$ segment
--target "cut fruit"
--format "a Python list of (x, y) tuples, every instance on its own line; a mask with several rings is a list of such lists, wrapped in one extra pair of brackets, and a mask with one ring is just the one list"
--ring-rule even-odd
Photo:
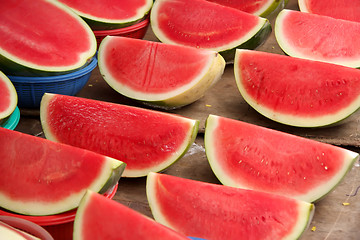
[(3, 121), (1, 121), (9, 117), (14, 111), (17, 105), (18, 100), (18, 96), (16, 90), (14, 86), (8, 77), (0, 71), (0, 126)]
[(213, 115), (210, 115), (206, 121), (205, 136), (205, 144), (206, 154), (213, 172), (224, 185), (267, 192), (291, 197), (308, 202), (313, 202), (322, 198), (334, 189), (352, 167), (359, 156), (357, 153), (331, 145), (265, 128), (247, 123)]
[(93, 32), (84, 20), (83, 20), (69, 8), (52, 0), (39, 0), (35, 1), (21, 0), (8, 0), (2, 2), (0, 13), (0, 21), (2, 25), (0, 29), (0, 70), (4, 72), (7, 76), (14, 75), (19, 76), (64, 74), (62, 73), (73, 71), (82, 67), (95, 55), (97, 46), (96, 40)]
[(48, 139), (87, 149), (125, 162), (127, 166), (123, 174), (124, 177), (137, 177), (146, 176), (149, 171), (160, 171), (168, 167), (185, 154), (194, 141), (198, 131), (199, 121), (183, 117), (177, 115), (123, 105), (76, 97), (52, 94), (45, 94), (42, 100), (40, 110), (41, 121), (45, 135)]
[(360, 106), (360, 71), (356, 69), (328, 63), (315, 61), (257, 51), (243, 50), (237, 50), (234, 65), (235, 79), (240, 92), (245, 101), (257, 111), (268, 118), (284, 124), (301, 127), (317, 127), (330, 125), (340, 122), (355, 112)]
[(210, 2), (202, 0), (156, 0), (152, 9), (150, 18), (152, 30), (158, 39), (165, 43), (188, 46), (213, 50), (221, 53), (227, 62), (232, 61), (235, 53), (235, 48), (239, 48), (254, 49), (266, 40), (271, 31), (271, 26), (268, 20), (263, 18), (228, 7), (223, 6)]
[(89, 25), (93, 30), (105, 30), (122, 28), (134, 24), (143, 19), (149, 13), (151, 8), (153, 4), (153, 0), (89, 0), (85, 1), (69, 0), (56, 0), (68, 6), (84, 19)]
[[(99, 240), (99, 239), (114, 240), (124, 239), (129, 240), (171, 240), (189, 240), (186, 237), (156, 222), (152, 219), (135, 211), (118, 202), (106, 198), (101, 195), (91, 191), (88, 191), (82, 200), (76, 214), (74, 225), (74, 229), (73, 240)], [(119, 231), (119, 226), (121, 227), (121, 231)]]
[(230, 7), (252, 14), (263, 17), (266, 17), (275, 12), (279, 9), (283, 9), (284, 7), (284, 0), (262, 0), (258, 1), (250, 0), (207, 0), (207, 1), (216, 3), (225, 6)]
[(99, 69), (106, 82), (114, 89), (121, 94), (149, 105), (162, 108), (178, 108), (194, 102), (203, 96), (206, 91), (221, 78), (225, 67), (225, 62), (221, 55), (214, 51), (189, 47), (173, 45), (131, 38), (107, 36), (102, 42), (98, 51)]
[(288, 55), (295, 57), (332, 63), (355, 68), (360, 67), (360, 23), (349, 21), (313, 14), (289, 10), (282, 10), (276, 18), (275, 31), (276, 40), (283, 51)]
[(311, 220), (314, 208), (314, 205), (306, 202), (277, 195), (208, 183), (157, 173), (148, 174), (146, 190), (148, 199), (152, 213), (156, 221), (175, 230), (185, 235), (215, 240), (231, 240), (240, 239), (244, 236), (251, 236), (251, 239), (297, 239), (304, 231)]
[(352, 0), (340, 0), (342, 1), (336, 0), (298, 0), (298, 4), (301, 11), (325, 16), (352, 21), (360, 22), (360, 2)]
[(87, 189), (103, 193), (116, 184), (120, 178), (125, 166), (123, 162), (89, 151), (63, 144), (55, 143), (45, 139), (3, 128), (0, 128), (0, 169), (2, 173), (0, 176), (0, 207), (18, 213), (28, 215), (51, 215), (61, 213), (78, 207), (80, 201)]
[(0, 236), (2, 239), (11, 240), (41, 240), (41, 239), (29, 234), (28, 232), (22, 231), (11, 226), (1, 221), (0, 222)]

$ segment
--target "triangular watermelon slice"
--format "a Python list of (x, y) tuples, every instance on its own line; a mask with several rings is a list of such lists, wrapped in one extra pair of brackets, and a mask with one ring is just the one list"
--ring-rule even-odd
[(33, 75), (48, 75), (61, 74), (76, 70), (83, 66), (95, 55), (97, 46), (95, 35), (85, 21), (83, 20), (69, 8), (55, 1), (45, 0), (30, 1), (26, 0), (7, 0), (1, 2), (0, 17), (1, 26), (0, 31), (0, 69), (7, 75), (20, 75), (24, 76)]
[(38, 137), (3, 128), (0, 129), (0, 174), (0, 207), (18, 213), (28, 215), (51, 215), (64, 212), (78, 207), (80, 201), (88, 188), (94, 191), (103, 193), (116, 184), (120, 178), (125, 166), (123, 162), (89, 151), (63, 144), (57, 143)]
[(317, 201), (333, 190), (352, 167), (360, 154), (351, 151), (327, 144), (243, 122), (210, 114), (206, 122), (205, 135), (205, 142), (206, 154), (213, 172), (224, 185), (262, 191), (286, 196), (309, 202)]
[(222, 5), (230, 7), (252, 14), (263, 17), (266, 17), (273, 13), (274, 13), (279, 10), (284, 8), (284, 0), (256, 0), (258, 1), (250, 0), (206, 0), (208, 1), (216, 3)]
[(97, 240), (101, 239), (112, 240), (172, 240), (189, 240), (185, 236), (170, 229), (156, 222), (152, 219), (120, 203), (110, 199), (108, 199), (101, 195), (91, 191), (88, 191), (82, 200), (76, 214), (74, 225), (74, 229), (73, 240)]
[(199, 121), (168, 113), (101, 101), (70, 96), (54, 94), (45, 94), (41, 102), (40, 112), (41, 122), (46, 137), (51, 140), (68, 144), (90, 150), (125, 162), (127, 166), (123, 174), (124, 177), (138, 177), (145, 176), (151, 171), (160, 171), (168, 167), (185, 154), (192, 144), (197, 134), (198, 130)]
[(232, 62), (236, 48), (254, 49), (266, 40), (271, 31), (271, 26), (268, 20), (239, 10), (203, 0), (157, 0), (154, 4), (151, 13), (150, 19), (153, 32), (160, 41), (167, 43), (208, 49), (220, 52), (227, 62)]
[(85, 20), (93, 30), (104, 30), (115, 29), (125, 27), (133, 24), (143, 19), (149, 13), (151, 8), (153, 4), (153, 0), (88, 0), (84, 1), (64, 0), (56, 0), (62, 3), (69, 7), (73, 10)]
[(348, 21), (320, 15), (302, 12), (284, 9), (277, 15), (275, 26), (275, 33), (276, 39), (280, 47), (288, 55), (308, 59), (333, 63), (346, 66), (360, 68), (360, 22)]
[(305, 12), (341, 19), (352, 21), (360, 22), (360, 2), (352, 0), (341, 0), (343, 1), (335, 0), (298, 0), (298, 3), (300, 11)]
[(235, 79), (240, 92), (245, 101), (257, 111), (263, 115), (273, 120), (284, 124), (301, 127), (317, 127), (331, 125), (340, 122), (355, 112), (360, 106), (360, 70), (328, 63), (315, 61), (258, 51), (242, 50), (237, 50), (234, 63)]
[(41, 240), (41, 239), (37, 237), (26, 232), (11, 226), (8, 224), (2, 221), (0, 221), (0, 236), (2, 239), (11, 240)]
[(235, 240), (243, 238), (245, 236), (250, 239), (295, 239), (299, 238), (311, 220), (314, 208), (313, 204), (277, 195), (214, 184), (182, 178), (164, 174), (154, 173), (149, 173), (147, 180), (147, 184), (146, 188), (148, 200), (155, 220), (185, 235), (215, 240)]
[(18, 100), (18, 96), (16, 90), (14, 86), (8, 77), (0, 71), (0, 125), (2, 121), (3, 120), (11, 115), (14, 111), (17, 105)]
[(123, 95), (145, 103), (152, 106), (163, 108), (178, 108), (194, 102), (203, 96), (208, 89), (220, 79), (224, 71), (225, 66), (225, 62), (222, 56), (215, 51), (175, 45), (130, 38), (107, 36), (101, 43), (98, 53), (99, 69), (106, 82), (114, 89)]

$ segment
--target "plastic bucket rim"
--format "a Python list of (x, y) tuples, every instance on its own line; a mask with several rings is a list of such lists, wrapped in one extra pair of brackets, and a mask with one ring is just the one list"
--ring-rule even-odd
[(13, 112), (9, 117), (4, 123), (0, 124), (0, 127), (6, 128), (11, 130), (16, 129), (14, 128), (18, 125), (20, 118), (20, 111), (17, 105), (15, 109)]
[(26, 76), (8, 76), (9, 79), (14, 83), (36, 84), (59, 82), (67, 81), (78, 78), (90, 73), (94, 70), (97, 65), (97, 59), (95, 55), (91, 60), (90, 63), (83, 67), (75, 71), (61, 75), (47, 76), (42, 77)]
[(147, 26), (148, 26), (149, 22), (150, 22), (149, 17), (146, 17), (145, 19), (133, 25), (131, 25), (127, 27), (115, 29), (107, 30), (95, 30), (93, 31), (96, 37), (102, 36), (113, 35), (124, 34), (139, 30)]

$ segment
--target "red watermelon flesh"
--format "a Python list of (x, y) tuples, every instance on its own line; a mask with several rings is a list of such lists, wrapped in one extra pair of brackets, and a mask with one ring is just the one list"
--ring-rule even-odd
[(212, 184), (158, 173), (149, 173), (147, 180), (147, 184), (146, 188), (148, 200), (155, 220), (185, 235), (215, 240), (228, 240), (245, 238), (250, 239), (297, 239), (306, 228), (311, 219), (314, 206), (306, 202), (271, 194), (238, 188), (234, 188), (216, 184)]
[(360, 106), (360, 70), (333, 64), (303, 59), (258, 51), (242, 50), (238, 50), (235, 59), (234, 68), (236, 81), (240, 92), (244, 99), (257, 111), (267, 117), (275, 121), (290, 125), (304, 127), (315, 127), (328, 125), (336, 123), (344, 119), (354, 113)]
[(203, 96), (207, 89), (220, 79), (225, 67), (225, 61), (217, 52), (209, 50), (175, 45), (123, 37), (114, 37), (108, 36), (103, 40), (98, 52), (99, 64), (99, 69), (107, 83), (118, 92), (128, 97), (161, 107), (174, 108), (190, 104)]
[(18, 99), (16, 90), (12, 83), (7, 76), (0, 71), (0, 124), (2, 119), (7, 118), (15, 109), (17, 105), (17, 101)]
[(282, 10), (277, 17), (275, 25), (275, 33), (276, 39), (283, 51), (290, 56), (333, 63), (350, 67), (360, 67), (360, 23), (338, 19), (320, 15), (290, 10)]
[(352, 167), (358, 157), (357, 153), (331, 145), (265, 128), (247, 123), (214, 115), (210, 115), (206, 121), (205, 141), (206, 154), (212, 169), (220, 181), (225, 185), (279, 194), (309, 202), (313, 202), (320, 199), (333, 190)]
[(161, 42), (214, 50), (220, 52), (232, 49), (239, 46), (249, 40), (262, 30), (264, 26), (269, 24), (267, 20), (251, 14), (228, 7), (219, 5), (214, 3), (202, 0), (160, 0), (155, 2), (151, 12), (151, 25), (154, 32)]
[(306, 12), (321, 15), (327, 16), (335, 18), (353, 21), (360, 22), (360, 2), (352, 0), (340, 0), (342, 1), (336, 0), (298, 0), (299, 7), (302, 12)]
[(0, 166), (0, 170), (2, 173), (0, 177), (0, 206), (8, 210), (18, 213), (29, 215), (48, 215), (60, 213), (73, 209), (77, 207), (87, 188), (97, 192), (104, 192), (117, 183), (125, 167), (125, 164), (117, 160), (86, 150), (54, 142), (41, 138), (2, 128), (0, 128)]
[(137, 212), (116, 201), (106, 198), (101, 195), (94, 192), (88, 191), (81, 202), (75, 218), (73, 240), (97, 240), (101, 239), (112, 240), (140, 240), (138, 239), (147, 240), (189, 240), (185, 236), (172, 230)]
[(181, 157), (191, 145), (195, 138), (198, 128), (198, 121), (175, 115), (166, 113), (123, 105), (76, 97), (52, 94), (45, 94), (41, 103), (41, 121), (44, 131), (46, 137), (51, 140), (64, 143), (83, 148), (103, 154), (125, 162), (127, 165), (123, 175), (125, 177), (134, 177), (145, 176), (150, 171), (159, 171), (164, 169)]
[[(50, 73), (69, 71), (82, 67), (96, 52), (96, 40), (94, 35), (90, 28), (81, 18), (68, 8), (53, 1), (40, 0), (36, 1), (18, 0), (8, 0), (2, 2), (0, 13), (0, 21), (3, 27), (0, 30), (0, 57), (2, 64), (1, 68), (6, 74), (13, 75), (24, 75), (29, 74), (33, 71), (40, 71)], [(21, 67), (26, 68), (27, 72), (22, 72)]]

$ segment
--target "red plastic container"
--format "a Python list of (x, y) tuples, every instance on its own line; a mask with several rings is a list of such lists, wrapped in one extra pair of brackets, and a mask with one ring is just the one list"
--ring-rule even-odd
[(118, 36), (134, 38), (142, 39), (145, 35), (147, 31), (150, 21), (149, 16), (143, 20), (133, 25), (126, 27), (117, 29), (97, 31), (93, 31), (95, 35), (97, 41), (98, 47), (103, 39), (108, 35), (113, 36)]
[[(73, 233), (73, 226), (76, 213), (76, 209), (60, 214), (46, 216), (31, 216), (18, 214), (5, 211), (0, 209), (0, 215), (6, 216), (10, 216), (20, 218), (34, 223), (39, 225), (43, 228), (50, 233), (54, 240), (71, 240)], [(112, 199), (116, 193), (118, 187), (118, 183), (104, 195), (108, 198)], [(44, 240), (46, 239), (41, 239)]]

